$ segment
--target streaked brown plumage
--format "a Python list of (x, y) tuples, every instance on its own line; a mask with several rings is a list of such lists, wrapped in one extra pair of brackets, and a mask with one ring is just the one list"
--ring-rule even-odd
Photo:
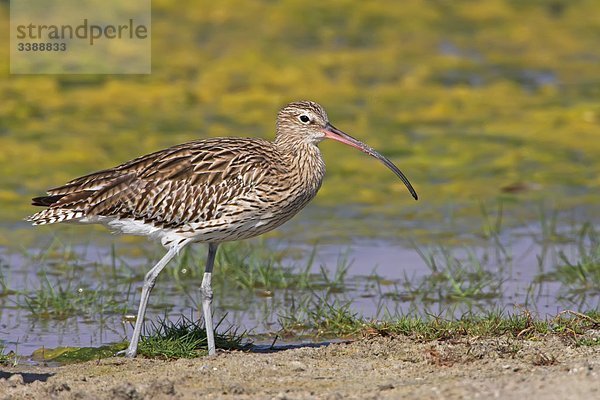
[(212, 330), (210, 307), (212, 292), (210, 282), (215, 252), (219, 243), (253, 237), (271, 230), (290, 219), (314, 197), (321, 185), (325, 172), (325, 166), (317, 143), (326, 138), (330, 138), (355, 147), (381, 160), (401, 178), (415, 199), (416, 193), (404, 175), (389, 161), (367, 146), (332, 126), (323, 107), (313, 102), (303, 101), (290, 104), (280, 110), (277, 120), (277, 133), (274, 142), (253, 138), (216, 138), (193, 141), (140, 157), (113, 168), (90, 174), (73, 180), (62, 186), (48, 190), (48, 196), (33, 198), (33, 205), (48, 207), (28, 218), (35, 225), (69, 221), (85, 223), (102, 223), (121, 233), (144, 235), (159, 239), (169, 250), (166, 256), (147, 274), (133, 337), (126, 356), (135, 356), (147, 299), (159, 272), (180, 249), (191, 242), (209, 243), (209, 257), (203, 282), (203, 305), (209, 340), (209, 353), (214, 354), (214, 339), (211, 348)]
[[(29, 218), (35, 224), (80, 220), (84, 222), (104, 222), (118, 231), (123, 229), (110, 218), (131, 219), (161, 229), (160, 236), (165, 246), (170, 246), (175, 239), (193, 237), (200, 242), (236, 240), (251, 237), (265, 232), (293, 216), (293, 210), (302, 208), (316, 193), (324, 174), (323, 163), (301, 165), (301, 169), (293, 167), (295, 162), (289, 154), (282, 153), (274, 143), (258, 139), (216, 138), (194, 141), (144, 156), (110, 169), (76, 179), (63, 186), (48, 191), (49, 196), (34, 199), (34, 205), (45, 205), (50, 207)], [(237, 225), (249, 225), (246, 230), (240, 231)], [(287, 182), (302, 182), (302, 185), (291, 185)], [(269, 212), (270, 218), (265, 218), (265, 212)]]

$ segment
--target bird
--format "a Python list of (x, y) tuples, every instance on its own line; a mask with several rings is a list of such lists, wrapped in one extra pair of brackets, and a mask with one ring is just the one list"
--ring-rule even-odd
[(353, 147), (379, 160), (399, 177), (416, 201), (418, 195), (406, 176), (388, 159), (367, 145), (332, 125), (324, 108), (316, 102), (303, 100), (286, 104), (277, 114), (275, 139), (271, 141), (259, 138), (224, 137), (200, 139), (141, 156), (112, 168), (102, 170), (72, 180), (63, 185), (47, 190), (46, 196), (32, 198), (32, 205), (46, 208), (26, 218), (34, 225), (40, 225), (66, 222), (103, 224), (116, 233), (146, 236), (161, 243), (168, 251), (145, 275), (141, 296), (131, 340), (123, 355), (130, 358), (136, 356), (149, 296), (161, 271), (184, 247), (192, 243), (208, 243), (208, 252), (200, 290), (209, 356), (216, 354), (212, 316), (212, 273), (218, 247), (221, 243), (246, 239), (266, 233), (288, 221), (315, 197), (325, 176), (325, 164), (318, 146), (324, 139), (331, 139)]

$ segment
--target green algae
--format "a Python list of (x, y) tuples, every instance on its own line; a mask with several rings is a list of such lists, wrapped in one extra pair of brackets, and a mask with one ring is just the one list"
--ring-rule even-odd
[[(344, 0), (315, 3), (298, 1), (235, 3), (153, 1), (153, 73), (148, 76), (6, 76), (0, 80), (0, 210), (3, 221), (16, 221), (30, 213), (29, 198), (80, 174), (111, 166), (144, 153), (198, 137), (229, 135), (272, 137), (276, 110), (288, 101), (309, 97), (325, 105), (335, 125), (362, 139), (392, 158), (411, 179), (422, 199), (420, 204), (436, 207), (451, 202), (466, 206), (470, 214), (477, 210), (478, 203), (507, 198), (518, 202), (554, 198), (558, 209), (597, 204), (600, 166), (600, 89), (597, 74), (600, 5), (592, 0), (519, 2), (507, 0), (459, 1), (356, 2)], [(383, 209), (391, 202), (409, 213), (415, 206), (403, 187), (389, 171), (359, 153), (336, 144), (323, 144), (329, 175), (316, 203), (324, 207), (347, 203), (367, 204)], [(0, 19), (8, 21), (8, 5), (0, 4)], [(0, 25), (1, 37), (8, 38), (8, 23)]]
[(32, 361), (41, 362), (52, 362), (62, 364), (66, 364), (100, 359), (113, 356), (119, 351), (126, 349), (127, 345), (125, 342), (97, 347), (68, 347), (46, 348), (41, 348), (33, 352), (31, 359)]

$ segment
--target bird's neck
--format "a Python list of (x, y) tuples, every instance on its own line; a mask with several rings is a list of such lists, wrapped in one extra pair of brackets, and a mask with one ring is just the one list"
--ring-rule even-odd
[(314, 144), (300, 141), (286, 140), (279, 135), (275, 142), (277, 148), (283, 159), (289, 167), (290, 174), (296, 175), (297, 179), (308, 190), (316, 192), (320, 187), (325, 174), (325, 165), (319, 148)]

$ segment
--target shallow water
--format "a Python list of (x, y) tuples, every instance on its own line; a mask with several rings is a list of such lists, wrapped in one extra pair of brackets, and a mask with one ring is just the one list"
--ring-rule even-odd
[[(315, 278), (313, 288), (274, 288), (267, 292), (263, 287), (239, 287), (217, 267), (215, 271), (215, 291), (214, 312), (217, 320), (224, 318), (220, 329), (233, 328), (251, 335), (276, 334), (281, 327), (280, 318), (312, 310), (325, 303), (347, 306), (350, 311), (368, 319), (384, 319), (406, 314), (455, 318), (467, 313), (482, 314), (496, 309), (515, 314), (525, 309), (543, 318), (565, 309), (584, 311), (599, 308), (600, 290), (593, 286), (565, 281), (551, 275), (567, 262), (577, 263), (582, 257), (582, 249), (593, 249), (595, 236), (581, 236), (581, 226), (555, 227), (550, 238), (541, 224), (531, 223), (523, 227), (506, 229), (487, 237), (473, 235), (441, 233), (432, 238), (354, 237), (351, 242), (332, 240), (332, 231), (311, 233), (320, 244), (308, 244), (305, 236), (298, 233), (298, 227), (317, 225), (312, 211), (302, 216), (280, 235), (297, 238), (286, 241), (273, 237), (265, 241), (250, 241), (249, 248), (281, 255), (275, 267), (289, 269), (290, 276), (302, 274), (307, 267)], [(144, 273), (162, 253), (160, 246), (141, 241), (129, 242), (98, 231), (86, 232), (89, 227), (58, 228), (53, 240), (69, 243), (65, 246), (38, 248), (22, 253), (4, 248), (0, 254), (6, 291), (0, 299), (0, 323), (2, 338), (8, 349), (27, 356), (40, 347), (74, 346), (94, 346), (126, 340), (132, 332), (131, 322), (124, 322), (124, 315), (135, 314)], [(159, 318), (198, 317), (200, 274), (185, 272), (194, 265), (170, 265), (161, 276), (151, 296), (146, 322), (149, 326)], [(27, 298), (38, 296), (46, 278), (54, 289), (86, 294), (95, 291), (99, 293), (90, 309), (62, 318), (39, 315), (27, 308)], [(196, 244), (194, 261), (201, 272), (204, 247)], [(40, 242), (48, 243), (50, 230), (44, 229), (36, 233)], [(308, 264), (313, 251), (315, 260)]]

